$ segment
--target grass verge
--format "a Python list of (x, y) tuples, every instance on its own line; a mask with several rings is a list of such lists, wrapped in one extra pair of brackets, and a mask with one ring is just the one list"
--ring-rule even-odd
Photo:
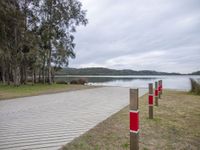
[(39, 95), (44, 94), (48, 94), (61, 92), (77, 90), (92, 88), (94, 88), (94, 86), (79, 85), (75, 85), (59, 84), (51, 84), (53, 85), (45, 84), (37, 84), (31, 85), (32, 84), (22, 85), (18, 87), (17, 87), (10, 85), (4, 85), (0, 84), (0, 100), (15, 98), (29, 96)]
[[(141, 97), (139, 102), (140, 116), (140, 150), (200, 150), (200, 96), (192, 95), (185, 92), (171, 91), (164, 91), (162, 98), (159, 102), (159, 106), (154, 108), (154, 119), (150, 120), (148, 118), (148, 114), (147, 95)], [(81, 136), (77, 138), (67, 145), (63, 146), (62, 150), (129, 150), (129, 109), (130, 108), (126, 107), (120, 111), (98, 125)]]

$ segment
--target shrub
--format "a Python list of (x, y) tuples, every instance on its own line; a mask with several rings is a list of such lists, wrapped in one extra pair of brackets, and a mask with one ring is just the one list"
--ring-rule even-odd
[(78, 83), (82, 85), (85, 85), (83, 84), (87, 83), (86, 79), (80, 78), (82, 79), (78, 79)]
[(88, 82), (87, 81), (87, 80), (82, 78), (79, 79), (70, 81), (70, 84), (79, 84), (83, 85)]
[(74, 80), (70, 81), (70, 84), (78, 84), (78, 81), (77, 80)]
[(69, 84), (65, 81), (57, 81), (56, 84)]
[(197, 80), (190, 78), (191, 84), (191, 92), (196, 94), (199, 95), (200, 95), (200, 84), (199, 80)]

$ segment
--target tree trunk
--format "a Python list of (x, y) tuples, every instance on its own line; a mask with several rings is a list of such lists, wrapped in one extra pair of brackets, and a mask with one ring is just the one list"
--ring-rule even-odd
[(20, 84), (20, 70), (19, 66), (14, 66), (13, 72), (13, 76), (14, 84), (15, 86), (19, 86)]
[(19, 86), (20, 84), (20, 68), (18, 64), (17, 56), (18, 44), (18, 36), (17, 27), (16, 25), (14, 30), (15, 44), (15, 50), (14, 48), (15, 52), (13, 58), (14, 59), (13, 62), (13, 70), (14, 84), (15, 86)]
[(20, 74), (21, 78), (21, 84), (24, 84), (24, 71), (23, 64), (20, 68), (20, 72), (21, 76)]
[(52, 84), (52, 80), (51, 71), (51, 40), (49, 43), (49, 50), (48, 63), (47, 65), (48, 69), (48, 83), (51, 84)]
[(51, 72), (52, 76), (52, 82), (55, 83), (55, 70), (53, 68)]
[(34, 83), (38, 82), (37, 81), (36, 74), (36, 70), (34, 66), (34, 74), (33, 72), (34, 78)]
[(32, 71), (32, 85), (34, 85), (34, 68)]
[[(26, 63), (25, 63), (24, 64), (23, 66), (24, 70), (24, 84), (27, 84), (27, 67)], [(26, 55), (25, 53), (25, 61), (26, 62), (27, 62)]]
[(17, 86), (21, 85), (20, 84), (20, 78), (21, 80), (20, 75), (20, 68), (21, 67), (17, 66), (17, 83), (18, 85)]
[(24, 84), (27, 84), (27, 67), (25, 67), (24, 72)]
[(5, 64), (3, 58), (2, 59), (2, 63), (1, 61), (2, 67), (1, 65), (2, 69), (2, 83), (5, 84), (6, 83), (5, 76)]
[(5, 65), (7, 65), (6, 74), (6, 80), (8, 85), (10, 85), (10, 66), (9, 62)]
[(53, 41), (51, 41), (52, 37), (51, 33), (52, 31), (52, 9), (53, 5), (52, 1), (50, 1), (49, 8), (49, 14), (47, 19), (49, 22), (48, 30), (49, 34), (49, 37), (48, 41), (49, 39), (48, 44), (49, 48), (48, 51), (49, 49), (48, 58), (47, 66), (48, 70), (48, 83), (51, 84), (52, 84), (51, 68), (51, 60), (52, 46), (51, 42)]
[(45, 85), (45, 64), (46, 60), (45, 62), (46, 58), (44, 54), (43, 61), (42, 74), (43, 85), (44, 83)]
[(21, 72), (20, 77), (21, 75), (21, 84), (26, 84), (27, 83), (27, 79), (25, 78), (27, 78), (26, 71), (26, 66), (25, 62), (27, 61), (24, 60), (21, 65)]
[(51, 69), (51, 63), (52, 62), (48, 61), (48, 83), (51, 84), (52, 84)]
[(40, 84), (41, 80), (41, 69), (39, 67), (39, 76), (38, 81)]
[(5, 86), (6, 81), (5, 78), (5, 68), (2, 67), (2, 82)]

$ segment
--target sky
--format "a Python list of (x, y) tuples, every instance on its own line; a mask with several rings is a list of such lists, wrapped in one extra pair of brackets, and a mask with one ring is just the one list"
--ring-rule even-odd
[(83, 8), (87, 10), (87, 14), (86, 16), (89, 22), (86, 27), (82, 26), (78, 27), (75, 36), (76, 47), (75, 48), (76, 58), (70, 61), (69, 67), (81, 68), (86, 67), (105, 67), (115, 69), (149, 70), (154, 70), (158, 71), (188, 73), (195, 71), (200, 70), (200, 0), (81, 0)]

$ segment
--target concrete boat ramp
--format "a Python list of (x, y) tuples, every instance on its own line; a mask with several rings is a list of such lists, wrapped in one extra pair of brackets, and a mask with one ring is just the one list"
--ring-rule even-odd
[[(113, 87), (100, 87), (102, 88), (97, 88), (53, 94), (36, 96), (20, 98), (9, 100), (0, 101), (0, 150), (9, 150), (42, 149), (55, 150), (60, 148), (67, 143), (71, 141), (75, 138), (79, 136), (110, 116), (129, 104), (129, 88)], [(144, 89), (140, 89), (140, 96), (145, 94), (148, 91)]]

